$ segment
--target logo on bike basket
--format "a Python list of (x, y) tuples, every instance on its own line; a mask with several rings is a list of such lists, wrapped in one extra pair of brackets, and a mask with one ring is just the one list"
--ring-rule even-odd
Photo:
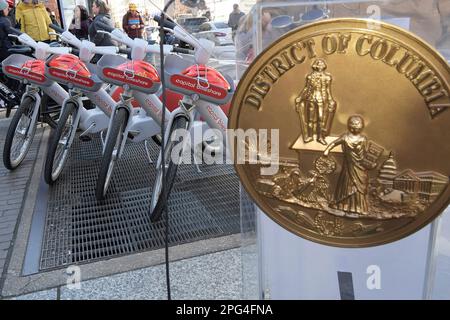
[(222, 88), (196, 78), (189, 77), (181, 75), (173, 75), (170, 79), (171, 83), (175, 86), (183, 89), (191, 91), (192, 93), (196, 93), (211, 97), (217, 99), (224, 99), (227, 95), (227, 91)]
[(45, 76), (32, 71), (28, 68), (22, 68), (14, 66), (6, 66), (5, 71), (10, 74), (14, 77), (17, 77), (24, 78), (30, 81), (40, 83), (44, 83), (46, 80)]
[(146, 89), (152, 88), (154, 84), (152, 80), (148, 79), (136, 74), (131, 70), (120, 70), (112, 68), (104, 68), (102, 72), (104, 76), (114, 81), (117, 81), (126, 84), (128, 84), (143, 88), (148, 88)]
[(81, 76), (74, 71), (70, 70), (69, 71), (56, 68), (51, 68), (51, 66), (48, 70), (49, 74), (54, 77), (73, 84), (76, 85), (85, 87), (89, 87), (89, 88), (94, 86), (94, 82), (91, 78)]

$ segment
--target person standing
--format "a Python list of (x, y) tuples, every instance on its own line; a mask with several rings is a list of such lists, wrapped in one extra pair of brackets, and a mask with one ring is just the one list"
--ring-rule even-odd
[(16, 6), (16, 21), (20, 24), (20, 28), (22, 32), (26, 33), (32, 38), (36, 41), (50, 41), (50, 37), (49, 32), (54, 31), (48, 27), (52, 22), (48, 13), (43, 3), (42, 3), (37, 0), (23, 0)]
[(355, 213), (363, 215), (367, 215), (369, 210), (369, 202), (368, 198), (369, 190), (369, 170), (363, 163), (367, 147), (368, 141), (367, 137), (362, 134), (364, 127), (364, 119), (358, 115), (354, 115), (349, 117), (347, 122), (348, 132), (343, 134), (337, 139), (330, 143), (324, 152), (324, 156), (328, 156), (332, 149), (340, 145), (343, 151), (344, 157), (342, 168), (336, 188), (334, 203), (329, 207), (349, 213)]
[(202, 15), (208, 19), (208, 21), (212, 21), (212, 18), (211, 13), (209, 10), (207, 11)]
[(6, 2), (8, 3), (9, 7), (9, 11), (8, 16), (10, 20), (13, 27), (17, 26), (16, 25), (15, 14), (15, 0), (7, 0)]
[(92, 7), (92, 11), (95, 17), (92, 23), (90, 24), (88, 32), (90, 41), (95, 43), (98, 46), (116, 46), (117, 44), (112, 40), (110, 35), (107, 33), (97, 32), (103, 29), (97, 23), (102, 23), (114, 28), (114, 25), (110, 13), (110, 8), (107, 3), (103, 0), (94, 0)]
[(88, 39), (89, 33), (89, 27), (92, 21), (89, 15), (87, 8), (81, 5), (77, 5), (74, 9), (74, 17), (69, 28), (69, 31), (75, 35), (78, 39)]
[(228, 25), (232, 30), (232, 34), (233, 42), (235, 37), (237, 29), (238, 29), (240, 20), (245, 14), (241, 11), (240, 11), (238, 3), (233, 5), (233, 10), (230, 14), (229, 16)]
[(147, 25), (150, 21), (151, 17), (148, 11), (148, 9), (146, 9), (143, 17), (144, 19), (144, 21)]
[(326, 61), (322, 59), (318, 59), (313, 62), (312, 66), (313, 72), (307, 75), (306, 80), (305, 87), (295, 101), (296, 105), (296, 110), (299, 114), (304, 144), (313, 141), (314, 135), (316, 135), (316, 141), (324, 145), (327, 145), (326, 137), (330, 134), (331, 126), (336, 110), (336, 103), (332, 95), (331, 91), (332, 75), (326, 72), (327, 66)]
[(9, 56), (8, 49), (13, 45), (11, 41), (8, 37), (9, 31), (12, 25), (10, 19), (8, 18), (9, 8), (8, 3), (4, 0), (0, 0), (0, 61), (2, 61)]
[(137, 10), (137, 5), (133, 3), (129, 3), (129, 10), (123, 17), (122, 26), (125, 31), (129, 37), (133, 39), (138, 38), (142, 38), (143, 35), (143, 31), (145, 26), (142, 18), (140, 14)]

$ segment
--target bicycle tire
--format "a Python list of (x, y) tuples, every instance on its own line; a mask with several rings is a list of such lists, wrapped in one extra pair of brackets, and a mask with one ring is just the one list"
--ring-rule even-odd
[(154, 142), (159, 146), (161, 146), (162, 142), (162, 140), (161, 135), (157, 134), (159, 135), (155, 135), (151, 137)]
[[(64, 167), (66, 160), (67, 162), (68, 155), (73, 139), (72, 137), (76, 132), (78, 125), (74, 126), (73, 120), (76, 118), (77, 106), (72, 102), (68, 102), (65, 106), (57, 125), (55, 131), (50, 139), (45, 163), (44, 172), (44, 178), (47, 184), (52, 185), (59, 177)], [(72, 122), (68, 133), (66, 138), (67, 142), (64, 147), (62, 156), (59, 161), (55, 165), (55, 157), (57, 154), (58, 147), (60, 144), (67, 122), (72, 114)], [(53, 168), (57, 164), (57, 171)]]
[[(155, 222), (160, 221), (166, 203), (169, 199), (172, 188), (175, 180), (179, 162), (177, 163), (173, 162), (171, 156), (172, 151), (178, 140), (176, 136), (173, 140), (172, 137), (173, 132), (179, 129), (187, 129), (188, 120), (183, 116), (174, 119), (170, 131), (169, 136), (170, 138), (165, 149), (165, 162), (168, 163), (165, 177), (165, 188), (163, 193), (162, 190), (162, 168), (160, 167), (156, 168), (156, 173), (154, 185), (152, 193), (151, 208), (150, 221)], [(182, 160), (180, 156), (178, 160)]]
[(126, 125), (127, 118), (128, 114), (127, 110), (123, 108), (119, 108), (114, 116), (114, 121), (111, 128), (109, 130), (108, 138), (105, 144), (105, 147), (101, 163), (98, 177), (96, 187), (96, 198), (100, 201), (104, 199), (106, 195), (111, 180), (112, 174), (118, 155), (116, 155), (116, 159), (113, 159), (114, 148), (117, 144), (120, 148), (120, 146), (124, 137), (122, 133)]
[(16, 135), (18, 125), (23, 116), (28, 114), (29, 116), (29, 111), (33, 112), (34, 108), (40, 106), (36, 106), (36, 102), (32, 97), (26, 96), (19, 106), (12, 119), (10, 124), (5, 138), (5, 142), (3, 152), (3, 162), (5, 167), (9, 170), (15, 170), (22, 163), (26, 156), (31, 146), (35, 134), (38, 117), (35, 118), (33, 122), (31, 118), (26, 130), (27, 134), (31, 128), (31, 133), (30, 133), (25, 146), (22, 145), (20, 154), (16, 160), (12, 160), (11, 157), (12, 148), (14, 139)]

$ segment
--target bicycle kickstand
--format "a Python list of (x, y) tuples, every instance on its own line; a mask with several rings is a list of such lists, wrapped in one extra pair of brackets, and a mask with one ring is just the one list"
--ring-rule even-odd
[(149, 150), (148, 144), (148, 140), (144, 140), (146, 141), (144, 143), (147, 156), (148, 159), (150, 164), (154, 163), (153, 162), (152, 157), (151, 159), (151, 154)]
[(199, 164), (202, 164), (201, 163), (201, 158), (202, 158), (200, 154), (200, 162), (200, 163), (197, 161), (199, 160), (197, 156), (197, 149), (200, 149), (200, 153), (201, 153), (201, 146), (199, 147), (194, 147), (193, 157), (194, 163), (196, 167), (197, 173), (202, 173), (202, 169), (201, 171)]

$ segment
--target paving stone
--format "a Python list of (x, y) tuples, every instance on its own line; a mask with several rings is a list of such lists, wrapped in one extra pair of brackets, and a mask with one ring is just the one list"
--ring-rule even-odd
[(0, 250), (5, 250), (9, 249), (10, 245), (11, 245), (11, 241), (7, 241), (9, 242), (0, 242)]
[[(172, 298), (177, 300), (184, 299), (240, 299), (242, 295), (241, 249), (238, 248), (178, 261), (171, 263)], [(82, 282), (80, 289), (74, 288), (61, 287), (61, 300), (108, 299), (167, 299), (164, 264), (156, 266), (101, 278)]]
[(50, 290), (42, 291), (29, 294), (17, 297), (11, 298), (9, 299), (12, 300), (56, 300), (57, 298), (57, 289), (52, 289)]
[(5, 259), (7, 256), (8, 250), (0, 250), (0, 259)]
[(0, 243), (6, 242), (7, 241), (11, 241), (12, 237), (13, 237), (13, 233), (6, 233), (8, 234), (4, 234), (0, 235)]
[[(36, 160), (38, 148), (42, 135), (43, 130), (38, 129), (32, 146), (26, 158), (20, 167), (14, 171), (10, 171), (5, 168), (0, 160), (0, 277), (2, 276), (5, 266), (7, 255), (13, 244), (14, 231), (20, 214), (23, 201), (26, 195), (26, 190), (31, 177), (33, 167)], [(10, 120), (0, 120), (0, 150), (3, 150), (4, 141)]]

